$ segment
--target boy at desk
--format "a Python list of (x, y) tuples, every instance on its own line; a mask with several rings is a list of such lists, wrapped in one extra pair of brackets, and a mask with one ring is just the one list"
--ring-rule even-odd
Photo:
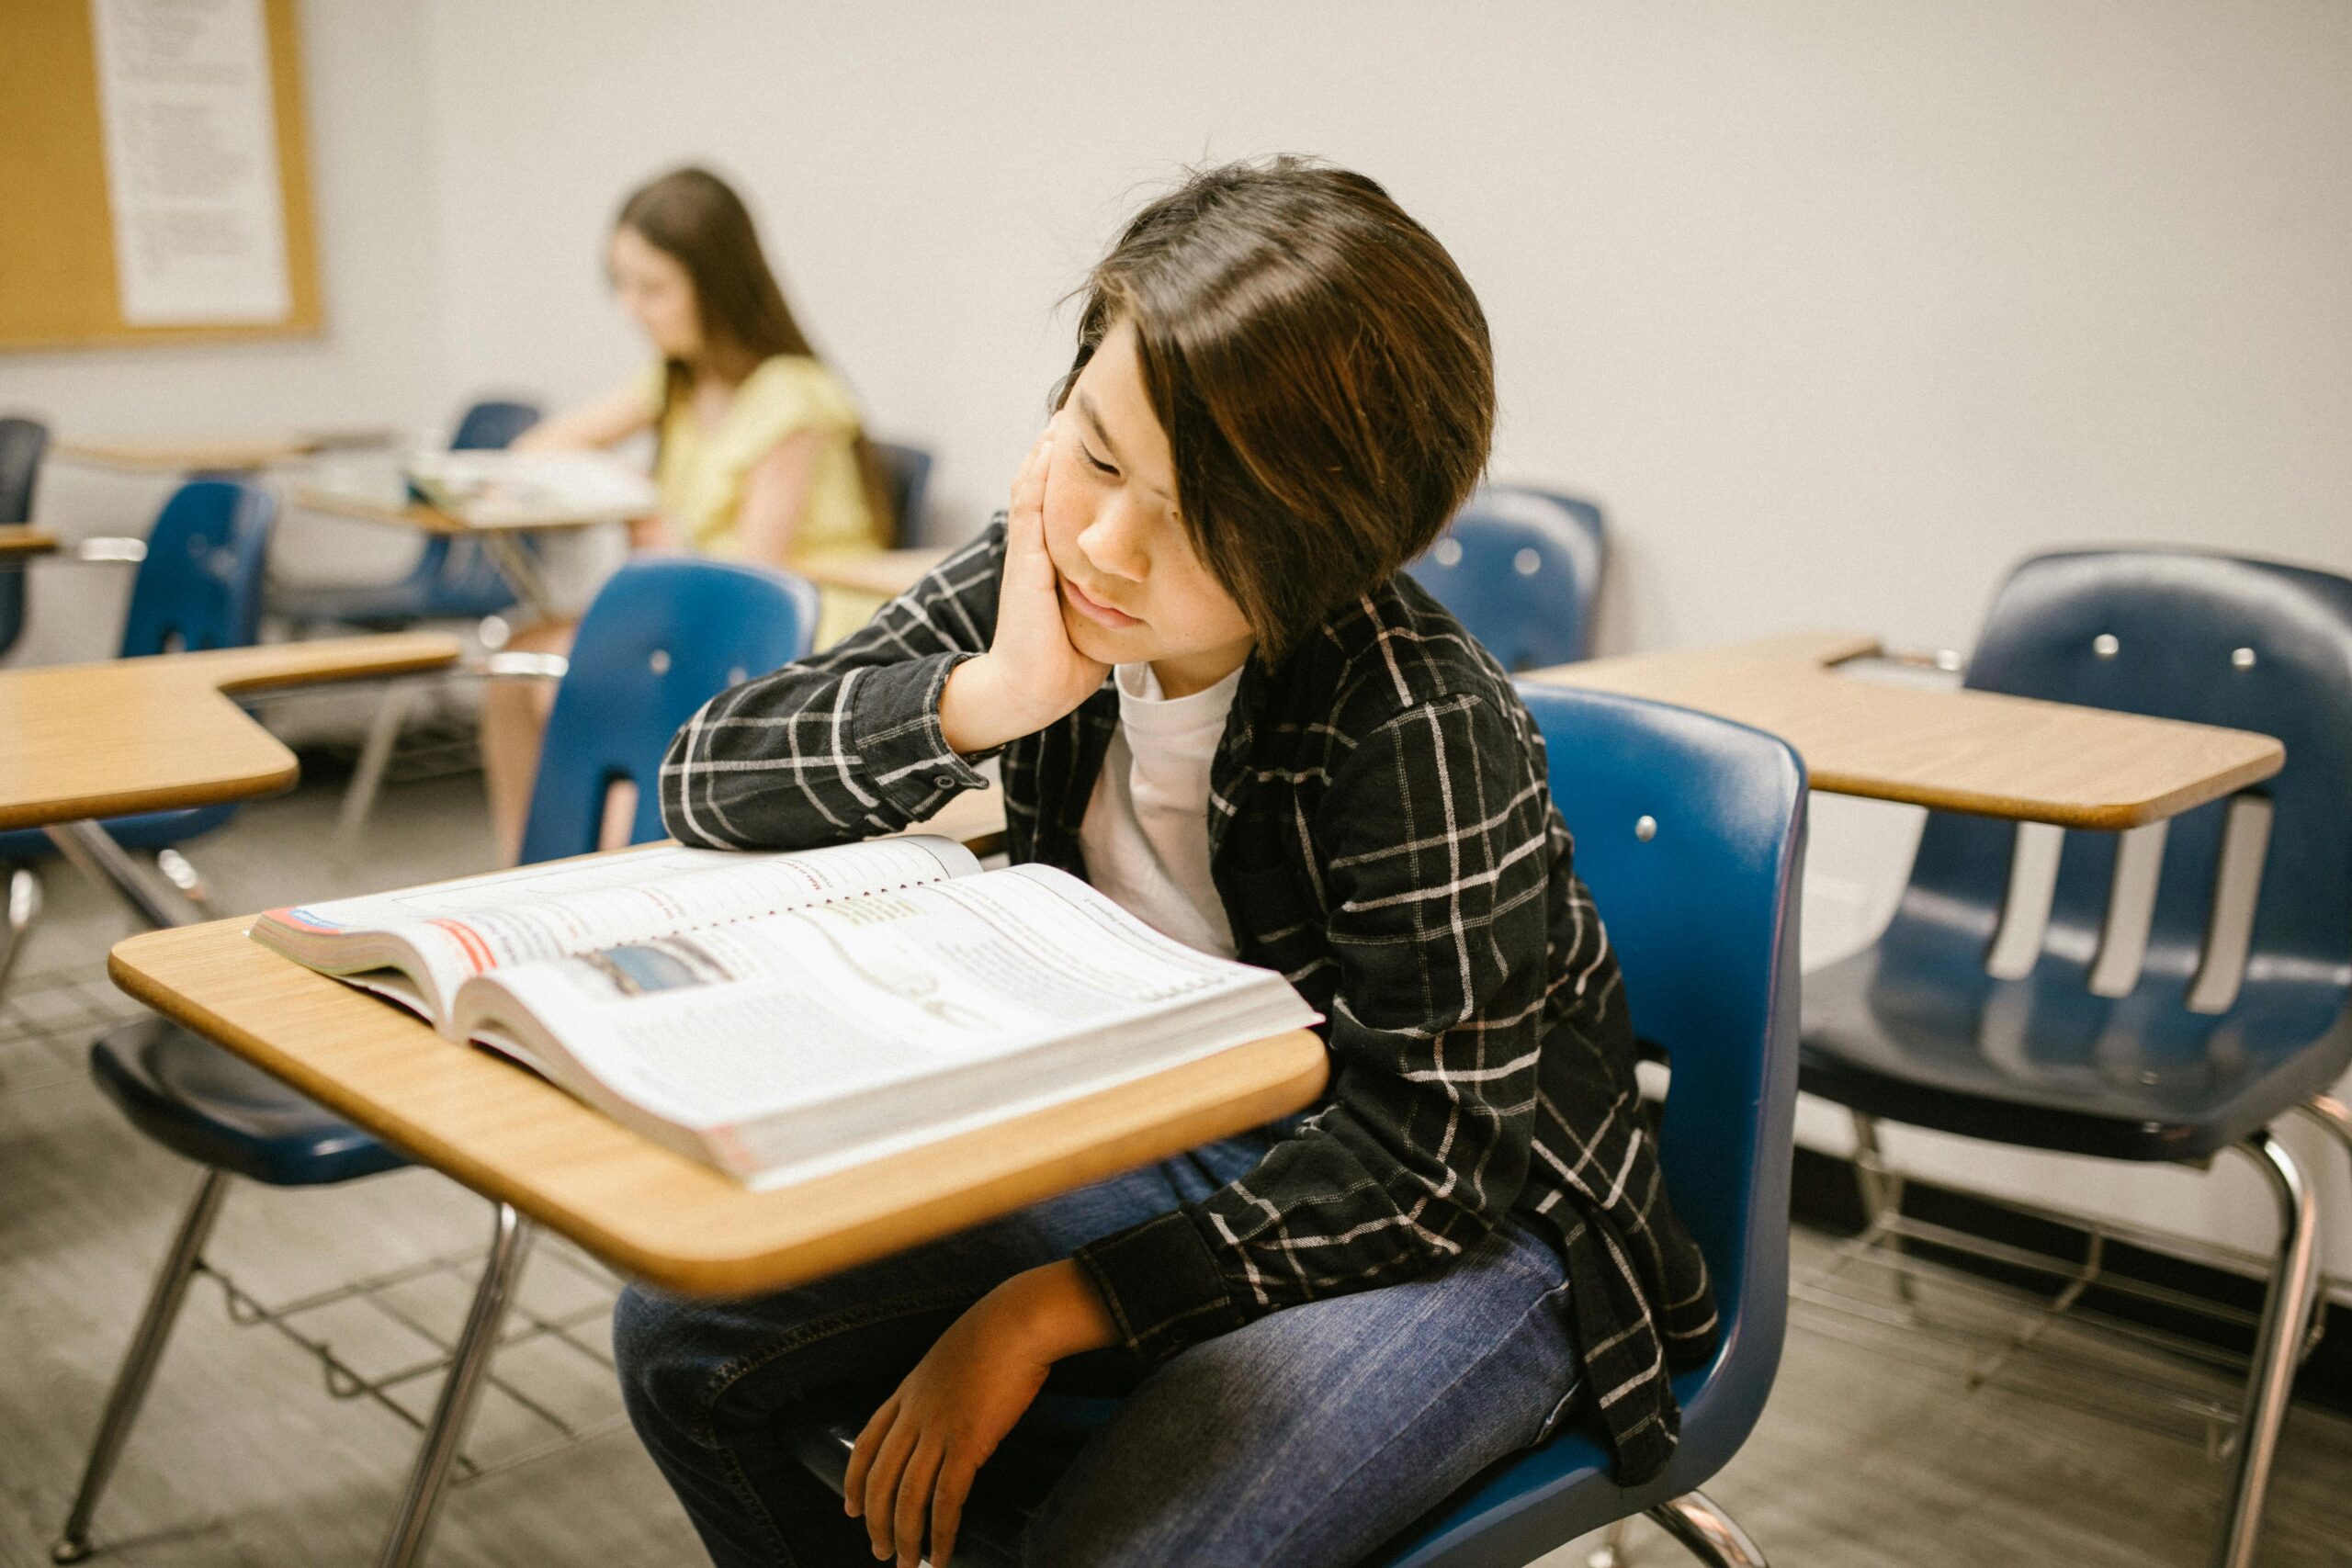
[[(1664, 1465), (1678, 1430), (1668, 1375), (1710, 1350), (1715, 1321), (1702, 1258), (1668, 1208), (1634, 1082), (1634, 1048), (1617, 969), (1547, 790), (1544, 743), (1501, 669), (1398, 568), (1427, 547), (1474, 487), (1489, 451), (1494, 377), (1483, 311), (1446, 251), (1368, 178), (1295, 159), (1209, 169), (1141, 211), (1089, 278), (1073, 369), (1000, 522), (839, 648), (722, 694), (681, 731), (662, 773), (664, 821), (686, 843), (776, 850), (902, 829), (981, 781), (972, 762), (1001, 754), (1012, 856), (1069, 869), (1177, 940), (1281, 971), (1328, 1020), (1331, 1090), (1318, 1109), (867, 1266), (759, 1300), (696, 1303), (632, 1287), (616, 1311), (616, 1349), (633, 1420), (719, 1564), (949, 1561), (973, 1474), (1067, 1357), (1123, 1347), (1136, 1386), (1046, 1498), (1023, 1543), (1041, 1565), (1351, 1563), (1494, 1461), (1577, 1418), (1603, 1435), (1629, 1483)], [(775, 1417), (813, 1391), (864, 1382), (889, 1393), (856, 1440), (844, 1506), (779, 1444)]]

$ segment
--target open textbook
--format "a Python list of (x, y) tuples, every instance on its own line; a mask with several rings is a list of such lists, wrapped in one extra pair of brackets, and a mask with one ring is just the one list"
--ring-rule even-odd
[(1197, 953), (1146, 926), (1077, 877), (1034, 864), (986, 872), (959, 843), (915, 835), (791, 853), (752, 854), (660, 845), (267, 913), (250, 935), (297, 962), (402, 1002), (455, 1041), (475, 1040), (516, 1059), (629, 1127), (753, 1185), (769, 1185), (875, 1157), (1317, 1021), (1318, 1017), (1278, 974)]
[(576, 522), (623, 522), (652, 513), (660, 504), (652, 483), (642, 471), (613, 454), (590, 451), (462, 450), (417, 455), (406, 466), (407, 481), (418, 498), (478, 527), (519, 527)]

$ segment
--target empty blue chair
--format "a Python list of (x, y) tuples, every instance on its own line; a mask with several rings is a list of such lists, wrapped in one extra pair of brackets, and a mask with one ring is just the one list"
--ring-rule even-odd
[[(0, 419), (0, 525), (23, 525), (31, 521), (33, 496), (49, 436), (45, 426), (32, 419), (12, 416)], [(22, 633), (25, 613), (24, 575), (21, 565), (0, 565), (0, 657), (7, 654)]]
[[(2323, 1093), (2352, 1063), (2352, 581), (2328, 572), (2172, 549), (2046, 554), (2020, 565), (1997, 594), (1965, 679), (1968, 688), (2252, 729), (2285, 742), (2284, 771), (2245, 795), (2140, 830), (2129, 853), (2116, 833), (2068, 832), (2040, 940), (2027, 907), (2004, 935), (2018, 828), (2006, 822), (1938, 813), (1928, 821), (1898, 912), (1874, 946), (1807, 979), (1802, 1086), (1856, 1112), (1867, 1156), (1877, 1118), (2002, 1143), (2116, 1159), (2199, 1164), (2232, 1149), (2261, 1168), (2278, 1204), (2282, 1234), (2244, 1408), (2233, 1494), (2216, 1561), (2233, 1566), (2251, 1562), (2266, 1479), (2314, 1283), (2312, 1209), (2301, 1171), (2265, 1127)], [(2156, 864), (2154, 902), (2110, 893), (2133, 884), (2132, 860)], [(2352, 1126), (2324, 1100), (2323, 1119), (2352, 1145)], [(2241, 880), (2252, 902), (2222, 891)]]
[[(256, 640), (262, 600), (263, 573), (277, 502), (266, 491), (233, 480), (200, 479), (184, 484), (170, 497), (151, 530), (134, 581), (119, 649), (120, 658), (245, 646)], [(124, 847), (154, 849), (175, 844), (216, 829), (234, 815), (234, 804), (141, 814), (106, 820), (106, 831)], [(38, 829), (0, 832), (0, 863), (43, 858), (54, 852), (50, 840)]]
[[(514, 591), (477, 539), (430, 535), (417, 561), (404, 576), (390, 583), (272, 592), (270, 612), (298, 625), (334, 624), (379, 631), (398, 630), (425, 620), (481, 618), (504, 612), (515, 603)], [(448, 445), (452, 451), (503, 449), (542, 417), (537, 406), (517, 401), (483, 400), (468, 408)]]
[[(610, 580), (589, 608), (558, 692), (526, 822), (526, 860), (586, 853), (596, 847), (604, 802), (613, 784), (627, 780), (639, 791), (633, 842), (662, 837), (655, 779), (671, 736), (724, 686), (808, 655), (814, 637), (816, 594), (803, 581), (764, 568), (683, 558), (651, 558), (630, 562)], [(86, 1558), (94, 1511), (147, 1389), (232, 1175), (278, 1186), (315, 1186), (349, 1180), (406, 1164), (397, 1152), (273, 1077), (175, 1024), (151, 1017), (109, 1032), (94, 1043), (90, 1066), (99, 1087), (148, 1137), (209, 1168), (159, 1275), (110, 1398), (74, 1507), (53, 1553), (59, 1562)], [(469, 1410), (466, 1400), (491, 1349), (527, 1239), (528, 1224), (499, 1204), (492, 1249), (385, 1561), (406, 1562), (421, 1551), (440, 1485)]]
[(1591, 502), (1523, 487), (1488, 486), (1477, 491), (1428, 552), (1407, 568), (1408, 572), (1453, 613), (1508, 671), (1517, 673), (1584, 659), (1589, 651), (1594, 607), (1607, 553), (1601, 513)]
[[(1385, 1568), (1513, 1568), (1619, 1518), (1646, 1510), (1704, 1561), (1726, 1568), (1764, 1562), (1750, 1541), (1697, 1491), (1739, 1450), (1767, 1401), (1783, 1341), (1798, 1018), (1797, 911), (1807, 795), (1804, 765), (1785, 743), (1747, 728), (1679, 708), (1607, 694), (1528, 686), (1521, 691), (1548, 743), (1553, 794), (1576, 840), (1576, 864), (1606, 918), (1639, 1037), (1672, 1064), (1659, 1154), (1673, 1205), (1707, 1257), (1724, 1327), (1716, 1356), (1674, 1382), (1682, 1411), (1681, 1443), (1666, 1471), (1630, 1490), (1611, 1480), (1601, 1444), (1571, 1425), (1544, 1446), (1501, 1462), (1372, 1560)], [(967, 1519), (956, 1562), (1012, 1562), (1022, 1515), (1113, 1404), (1049, 1394), (991, 1460)], [(871, 1408), (849, 1400), (795, 1418), (785, 1437), (806, 1466), (838, 1490), (848, 1450)]]
[(933, 458), (929, 451), (910, 446), (869, 440), (868, 445), (880, 468), (892, 515), (891, 544), (904, 548), (928, 543), (923, 509)]

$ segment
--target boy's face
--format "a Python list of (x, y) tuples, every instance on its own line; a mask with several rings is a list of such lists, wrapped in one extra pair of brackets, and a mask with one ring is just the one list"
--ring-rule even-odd
[(1046, 546), (1060, 578), (1063, 622), (1073, 644), (1086, 656), (1110, 664), (1149, 661), (1165, 695), (1181, 697), (1215, 683), (1244, 662), (1256, 639), (1239, 607), (1194, 553), (1179, 513), (1171, 451), (1144, 385), (1133, 324), (1123, 319), (1112, 328), (1076, 380), (1053, 422), (1044, 507)]

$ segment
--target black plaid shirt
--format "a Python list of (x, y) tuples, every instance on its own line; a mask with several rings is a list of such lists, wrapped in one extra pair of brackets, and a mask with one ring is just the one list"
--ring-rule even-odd
[[(1679, 1417), (1666, 1375), (1708, 1355), (1717, 1326), (1703, 1259), (1669, 1209), (1634, 1079), (1634, 1048), (1617, 968), (1547, 789), (1544, 743), (1504, 673), (1444, 610), (1401, 576), (1331, 617), (1274, 671), (1254, 658), (1244, 671), (1213, 767), (1206, 818), (1213, 874), (1243, 960), (1279, 970), (1329, 1021), (1330, 1094), (1246, 1176), (1205, 1200), (1088, 1246), (1078, 1254), (1133, 1351), (1153, 1362), (1283, 1306), (1404, 1280), (1452, 1258), (1512, 1213), (1554, 1239), (1570, 1268), (1573, 1331), (1622, 1480), (1647, 1479), (1671, 1454)], [(660, 778), (664, 823), (684, 843), (718, 847), (808, 847), (903, 829), (983, 779), (944, 742), (937, 704), (950, 669), (991, 643), (1003, 547), (1001, 523), (831, 651), (737, 686), (710, 702), (674, 739)], [(1069, 716), (1004, 749), (1001, 767), (1011, 855), (1084, 874), (1079, 833), (1119, 710), (1109, 682)]]

